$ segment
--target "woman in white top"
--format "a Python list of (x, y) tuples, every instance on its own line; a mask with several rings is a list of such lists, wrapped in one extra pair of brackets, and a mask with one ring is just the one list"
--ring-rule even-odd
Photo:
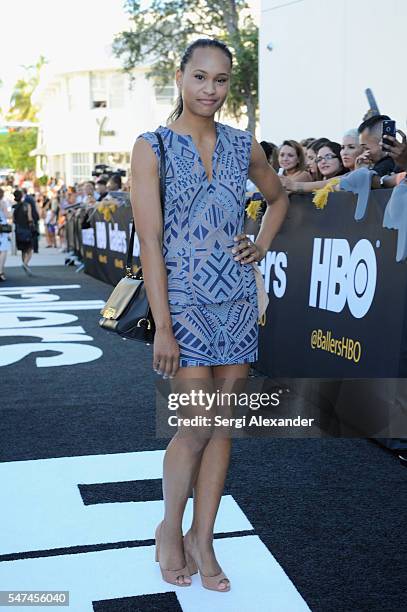
[[(10, 240), (10, 234), (6, 233), (0, 232), (0, 281), (5, 281), (4, 268), (9, 248)], [(0, 224), (4, 224), (8, 223), (8, 213), (7, 204), (4, 198), (4, 191), (0, 188)]]

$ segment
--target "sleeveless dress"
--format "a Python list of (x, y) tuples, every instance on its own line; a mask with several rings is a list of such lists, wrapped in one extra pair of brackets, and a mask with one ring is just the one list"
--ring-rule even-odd
[[(163, 139), (166, 156), (166, 190), (164, 218), (163, 255), (167, 270), (168, 299), (174, 334), (180, 349), (180, 367), (250, 363), (258, 359), (258, 311), (255, 273), (251, 264), (243, 264), (233, 259), (234, 236), (244, 231), (245, 188), (251, 154), (252, 134), (215, 121), (217, 138), (212, 161), (212, 181), (208, 181), (205, 168), (191, 136), (178, 134), (169, 128), (161, 126), (157, 129)], [(150, 143), (159, 161), (160, 151), (155, 132), (145, 132), (139, 136)]]
[[(4, 251), (8, 251), (9, 249), (10, 242), (9, 233), (6, 233), (0, 232), (0, 252)], [(2, 208), (0, 204), (0, 224), (5, 224), (8, 222), (7, 217)]]

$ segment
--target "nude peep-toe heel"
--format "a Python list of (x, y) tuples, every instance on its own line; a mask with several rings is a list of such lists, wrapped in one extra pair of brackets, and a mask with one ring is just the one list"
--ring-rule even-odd
[(220, 582), (224, 579), (229, 581), (229, 580), (223, 571), (213, 576), (204, 575), (201, 571), (192, 555), (189, 550), (187, 550), (184, 542), (184, 549), (185, 555), (188, 571), (191, 576), (199, 572), (201, 580), (202, 586), (207, 589), (219, 592), (227, 592), (231, 590), (230, 583), (226, 585), (225, 584), (225, 588), (219, 588)]
[[(163, 580), (171, 584), (182, 587), (191, 586), (192, 581), (189, 583), (181, 583), (176, 580), (182, 576), (188, 578), (190, 577), (187, 563), (183, 568), (174, 570), (170, 569), (163, 569), (160, 564), (160, 569), (162, 576)], [(162, 521), (157, 527), (155, 533), (156, 546), (155, 547), (155, 561), (159, 563), (160, 532)]]

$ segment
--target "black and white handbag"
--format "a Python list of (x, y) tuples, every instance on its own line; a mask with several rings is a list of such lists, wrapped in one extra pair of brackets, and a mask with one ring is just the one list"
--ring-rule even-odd
[[(154, 341), (155, 325), (145, 288), (142, 270), (141, 268), (133, 275), (132, 270), (132, 261), (135, 232), (135, 226), (133, 221), (128, 250), (125, 275), (119, 282), (114, 289), (100, 313), (102, 317), (98, 323), (102, 328), (115, 333), (125, 338), (150, 344)], [(164, 145), (160, 134), (156, 132), (160, 150), (160, 198), (162, 214), (164, 220), (165, 188), (165, 178), (166, 170)]]

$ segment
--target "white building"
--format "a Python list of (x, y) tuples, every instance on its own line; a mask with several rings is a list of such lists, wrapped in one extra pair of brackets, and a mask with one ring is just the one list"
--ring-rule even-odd
[(407, 2), (402, 0), (329, 0), (262, 0), (259, 51), (260, 62), (259, 71), (261, 138), (280, 144), (285, 138), (328, 137), (339, 142), (345, 130), (358, 126), (369, 107), (365, 93), (365, 88), (371, 88), (378, 104), (380, 112), (391, 116), (402, 130), (406, 131), (407, 103), (407, 80), (403, 75), (403, 67), (407, 53), (407, 38), (405, 34), (407, 19)]
[(146, 79), (146, 68), (134, 70), (134, 82), (131, 89), (129, 77), (122, 72), (118, 61), (104, 58), (99, 64), (93, 60), (89, 66), (85, 61), (78, 62), (76, 66), (45, 70), (33, 101), (40, 106), (39, 116), (40, 126), (38, 144), (35, 153), (37, 157), (37, 173), (63, 178), (69, 185), (91, 177), (95, 164), (105, 163), (116, 168), (128, 169), (131, 150), (136, 137), (141, 132), (152, 129), (165, 122), (173, 107), (176, 88), (172, 85), (160, 90), (151, 79)]

